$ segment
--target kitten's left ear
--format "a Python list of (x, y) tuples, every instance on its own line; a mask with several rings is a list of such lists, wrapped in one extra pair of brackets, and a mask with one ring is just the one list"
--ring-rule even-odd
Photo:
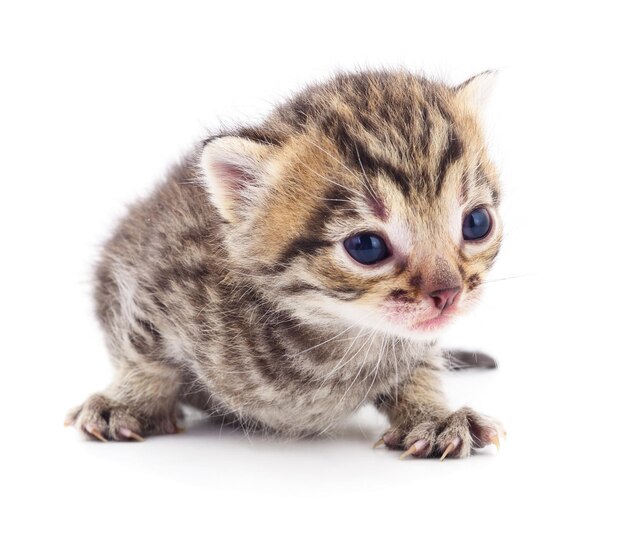
[(457, 97), (463, 101), (467, 107), (477, 113), (481, 113), (494, 87), (497, 76), (497, 71), (493, 70), (489, 70), (476, 75), (467, 80), (454, 88)]

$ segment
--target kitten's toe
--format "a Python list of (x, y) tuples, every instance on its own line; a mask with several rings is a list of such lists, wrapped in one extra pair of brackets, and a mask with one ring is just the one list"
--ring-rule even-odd
[(463, 408), (456, 413), (462, 413), (465, 417), (471, 436), (473, 448), (482, 448), (493, 443), (499, 450), (500, 444), (500, 438), (506, 438), (506, 432), (501, 423), (497, 420), (479, 413), (469, 408)]
[(108, 420), (110, 412), (110, 404), (107, 398), (101, 395), (94, 395), (89, 398), (80, 406), (72, 410), (68, 415), (64, 424), (74, 426), (82, 432), (88, 439), (96, 439), (105, 443), (109, 438), (108, 425)]
[(495, 420), (481, 414), (469, 408), (463, 408), (450, 414), (445, 420), (437, 438), (437, 451), (441, 453), (441, 460), (450, 457), (461, 458), (468, 457), (474, 449), (480, 449), (490, 444), (494, 444), (499, 447), (499, 437), (503, 432), (501, 425)]

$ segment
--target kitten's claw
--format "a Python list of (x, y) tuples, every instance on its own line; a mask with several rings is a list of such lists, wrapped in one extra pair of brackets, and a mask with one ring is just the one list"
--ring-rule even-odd
[(85, 426), (85, 431), (90, 435), (96, 438), (102, 442), (108, 442), (108, 441), (95, 427), (91, 426), (87, 426), (86, 428)]
[(498, 434), (496, 433), (490, 437), (490, 443), (496, 446), (497, 451), (501, 450), (500, 449), (500, 442)]
[(415, 444), (412, 445), (406, 450), (401, 454), (399, 459), (402, 460), (414, 454), (417, 450), (417, 448)]
[(409, 456), (410, 455), (414, 457), (418, 457), (423, 455), (429, 444), (426, 440), (418, 440), (408, 449), (400, 456), (401, 460)]
[(386, 444), (385, 443), (384, 438), (381, 438), (377, 441), (376, 441), (372, 447), (374, 449)]
[(144, 441), (144, 438), (140, 435), (126, 428), (119, 428), (119, 433), (123, 436), (129, 439), (132, 439), (139, 442)]
[(458, 438), (453, 439), (447, 446), (442, 455), (440, 458), (440, 461), (444, 461), (445, 458), (453, 451), (458, 447), (461, 441), (460, 438), (456, 437)]

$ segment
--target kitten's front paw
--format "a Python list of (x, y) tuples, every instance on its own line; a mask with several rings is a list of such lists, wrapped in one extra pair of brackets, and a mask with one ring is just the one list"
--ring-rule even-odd
[(109, 440), (120, 441), (126, 441), (130, 440), (139, 441), (143, 440), (145, 435), (160, 434), (171, 434), (180, 432), (175, 415), (168, 415), (148, 416), (102, 394), (96, 394), (91, 396), (80, 406), (70, 411), (65, 422), (65, 426), (74, 426), (91, 439), (97, 439), (105, 442)]
[(390, 448), (406, 448), (400, 459), (410, 456), (421, 458), (439, 456), (441, 460), (450, 457), (462, 458), (470, 455), (472, 448), (483, 448), (489, 444), (493, 444), (499, 447), (499, 437), (507, 435), (498, 421), (480, 414), (469, 408), (461, 408), (442, 419), (422, 422), (412, 427), (397, 427), (389, 430), (375, 446), (383, 444)]

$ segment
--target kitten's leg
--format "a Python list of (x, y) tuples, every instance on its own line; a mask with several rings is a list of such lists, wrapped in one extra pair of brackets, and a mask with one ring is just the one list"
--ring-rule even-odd
[(107, 389), (91, 396), (81, 405), (69, 413), (66, 423), (75, 426), (90, 437), (102, 440), (110, 439), (116, 440), (140, 439), (145, 435), (177, 432), (178, 400), (182, 382), (180, 369), (167, 360), (167, 349), (161, 334), (153, 322), (158, 317), (155, 309), (151, 305), (151, 294), (141, 290), (131, 270), (118, 264), (111, 263), (106, 255), (96, 274), (96, 295), (97, 311), (116, 370), (115, 379)]
[(494, 420), (465, 407), (453, 412), (447, 409), (441, 389), (438, 372), (430, 368), (420, 367), (414, 373), (410, 380), (400, 387), (397, 396), (393, 394), (379, 398), (376, 402), (377, 407), (388, 415), (392, 427), (376, 445), (383, 444), (391, 448), (399, 448), (406, 449), (401, 458), (411, 455), (417, 457), (441, 456), (441, 460), (446, 457), (468, 457), (472, 448), (481, 448), (489, 444), (499, 445), (499, 438), (504, 432), (500, 424)]
[(159, 363), (126, 363), (117, 372), (115, 381), (103, 392), (92, 395), (81, 405), (71, 411), (68, 415), (65, 425), (73, 425), (89, 437), (103, 440), (140, 440), (147, 435), (175, 433), (179, 431), (177, 420), (180, 411), (177, 400), (180, 384), (177, 372)]

